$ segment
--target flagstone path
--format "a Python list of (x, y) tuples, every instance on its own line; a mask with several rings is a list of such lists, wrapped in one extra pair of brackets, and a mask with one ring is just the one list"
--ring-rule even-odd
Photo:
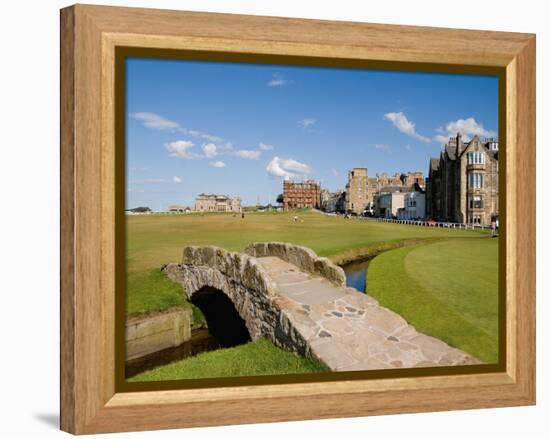
[(258, 263), (263, 267), (273, 282), (278, 296), (273, 300), (276, 305), (307, 342), (313, 355), (334, 371), (343, 371), (480, 364), (480, 361), (468, 354), (452, 347), (440, 340), (418, 332), (395, 312), (383, 307), (373, 298), (352, 288), (337, 286), (320, 276), (315, 276), (300, 270), (296, 266), (277, 257), (257, 257)]

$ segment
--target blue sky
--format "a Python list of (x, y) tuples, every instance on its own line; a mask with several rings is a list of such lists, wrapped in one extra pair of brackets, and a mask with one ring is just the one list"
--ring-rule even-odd
[(348, 169), (367, 166), (369, 174), (421, 171), (427, 175), (429, 156), (438, 156), (445, 139), (459, 131), (467, 138), (477, 134), (481, 137), (498, 137), (498, 78), (493, 76), (461, 75), (223, 63), (140, 59), (127, 59), (127, 207), (148, 206), (155, 210), (164, 210), (171, 204), (193, 205), (197, 193), (218, 193), (242, 197), (244, 205), (273, 202), (282, 189), (282, 179), (287, 178), (298, 181), (309, 178), (320, 180), (323, 188), (334, 190), (345, 187)]

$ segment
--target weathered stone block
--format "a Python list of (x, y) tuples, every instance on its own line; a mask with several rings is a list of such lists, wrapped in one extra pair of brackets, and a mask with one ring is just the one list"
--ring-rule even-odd
[(177, 307), (170, 310), (150, 315), (132, 318), (128, 319), (126, 323), (126, 359), (129, 360), (137, 358), (168, 348), (178, 346), (191, 338), (192, 312), (190, 308)]
[(324, 277), (331, 282), (337, 285), (342, 286), (346, 286), (346, 279), (344, 270), (340, 267), (335, 264), (327, 258), (317, 258), (315, 261), (315, 273), (316, 273)]
[(294, 265), (301, 270), (309, 273), (319, 275), (324, 277), (331, 282), (339, 286), (345, 286), (345, 275), (342, 269), (326, 258), (320, 258), (309, 248), (288, 243), (278, 242), (273, 242), (261, 243), (251, 243), (245, 250), (246, 254), (256, 257), (278, 257), (284, 261)]

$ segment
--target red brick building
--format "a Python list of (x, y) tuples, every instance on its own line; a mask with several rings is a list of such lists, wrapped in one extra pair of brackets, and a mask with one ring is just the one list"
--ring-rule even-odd
[(285, 210), (303, 208), (321, 208), (321, 190), (320, 183), (312, 180), (308, 180), (301, 183), (296, 183), (285, 180), (283, 183), (283, 206)]

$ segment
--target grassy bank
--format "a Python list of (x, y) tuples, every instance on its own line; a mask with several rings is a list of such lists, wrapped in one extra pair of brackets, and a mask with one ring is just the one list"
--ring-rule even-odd
[(132, 377), (129, 381), (151, 381), (224, 377), (268, 375), (318, 372), (327, 371), (325, 366), (312, 360), (303, 358), (279, 348), (266, 339), (260, 339), (240, 346), (203, 353), (196, 356), (154, 369)]
[(187, 245), (216, 245), (231, 251), (241, 251), (252, 241), (283, 241), (308, 246), (322, 256), (332, 257), (352, 250), (370, 247), (377, 244), (419, 239), (449, 237), (470, 237), (488, 233), (478, 231), (423, 227), (371, 221), (363, 221), (326, 216), (315, 212), (304, 212), (299, 214), (301, 221), (296, 223), (293, 220), (294, 213), (266, 213), (248, 213), (244, 219), (227, 214), (195, 215), (147, 215), (127, 217), (127, 231), (128, 235), (127, 250), (129, 272), (135, 272), (159, 267), (164, 264), (181, 260), (181, 249)]
[(193, 313), (193, 327), (199, 327), (205, 325), (205, 318), (200, 310), (185, 299), (181, 285), (171, 280), (157, 268), (133, 273), (127, 277), (127, 316), (131, 317), (141, 315), (158, 312), (170, 308), (177, 306), (190, 307)]
[[(232, 251), (241, 251), (250, 243), (256, 241), (284, 241), (306, 246), (338, 263), (348, 260), (371, 256), (387, 250), (373, 261), (369, 273), (369, 292), (377, 270), (386, 283), (380, 282), (377, 289), (383, 303), (387, 299), (387, 306), (402, 314), (420, 330), (430, 333), (487, 361), (495, 356), (491, 346), (485, 354), (484, 344), (494, 345), (492, 318), (496, 321), (490, 301), (484, 304), (479, 315), (471, 311), (468, 306), (461, 308), (453, 294), (443, 291), (447, 287), (445, 277), (457, 273), (449, 272), (445, 264), (448, 255), (458, 257), (447, 246), (431, 247), (438, 244), (455, 241), (467, 249), (473, 244), (468, 257), (478, 258), (477, 242), (491, 242), (486, 232), (423, 227), (329, 217), (315, 212), (299, 212), (300, 222), (293, 222), (294, 213), (280, 213), (247, 213), (244, 219), (227, 214), (192, 215), (148, 215), (127, 217), (128, 240), (127, 245), (127, 311), (133, 315), (162, 310), (173, 306), (186, 304), (181, 287), (167, 279), (159, 270), (163, 264), (180, 261), (183, 247), (190, 245), (216, 245)], [(323, 366), (280, 349), (266, 340), (259, 340), (242, 346), (205, 353), (132, 377), (133, 381), (165, 380), (208, 377), (245, 376), (313, 372), (324, 370)], [(421, 253), (417, 262), (404, 259), (411, 250), (429, 248), (428, 254)], [(482, 257), (495, 258), (486, 269), (496, 277), (496, 255), (489, 254)], [(473, 268), (459, 258), (454, 264), (465, 264), (465, 272)], [(432, 268), (422, 276), (422, 265), (428, 263)], [(194, 308), (196, 324), (204, 317)], [(435, 294), (440, 303), (437, 307), (429, 294)], [(486, 322), (474, 319), (476, 315), (482, 319), (484, 311)], [(478, 294), (475, 285), (470, 294)], [(410, 296), (409, 290), (415, 290), (415, 297)], [(476, 281), (477, 274), (472, 274), (472, 282)], [(405, 286), (407, 295), (400, 296)], [(386, 254), (391, 258), (385, 265)], [(478, 300), (472, 297), (472, 306)]]
[(397, 312), (420, 331), (445, 341), (451, 345), (467, 352), (486, 362), (496, 362), (498, 358), (498, 240), (484, 237), (475, 239), (450, 239), (427, 244), (401, 248), (383, 253), (370, 263), (368, 277), (368, 293), (379, 300), (381, 304)]
[[(163, 264), (180, 261), (183, 247), (190, 245), (216, 245), (231, 251), (241, 251), (252, 241), (286, 241), (312, 248), (319, 255), (333, 258), (338, 261), (339, 257), (347, 255), (351, 257), (374, 251), (379, 247), (390, 248), (406, 240), (419, 240), (452, 237), (478, 237), (487, 232), (424, 227), (369, 221), (361, 221), (328, 216), (308, 211), (299, 213), (300, 222), (294, 223), (294, 212), (274, 213), (247, 213), (244, 219), (238, 216), (234, 217), (230, 214), (191, 215), (144, 215), (127, 217), (127, 256), (128, 284), (134, 286), (139, 284), (139, 279), (134, 281), (133, 277), (150, 270), (158, 270)], [(128, 288), (128, 296), (134, 294), (133, 288)]]

